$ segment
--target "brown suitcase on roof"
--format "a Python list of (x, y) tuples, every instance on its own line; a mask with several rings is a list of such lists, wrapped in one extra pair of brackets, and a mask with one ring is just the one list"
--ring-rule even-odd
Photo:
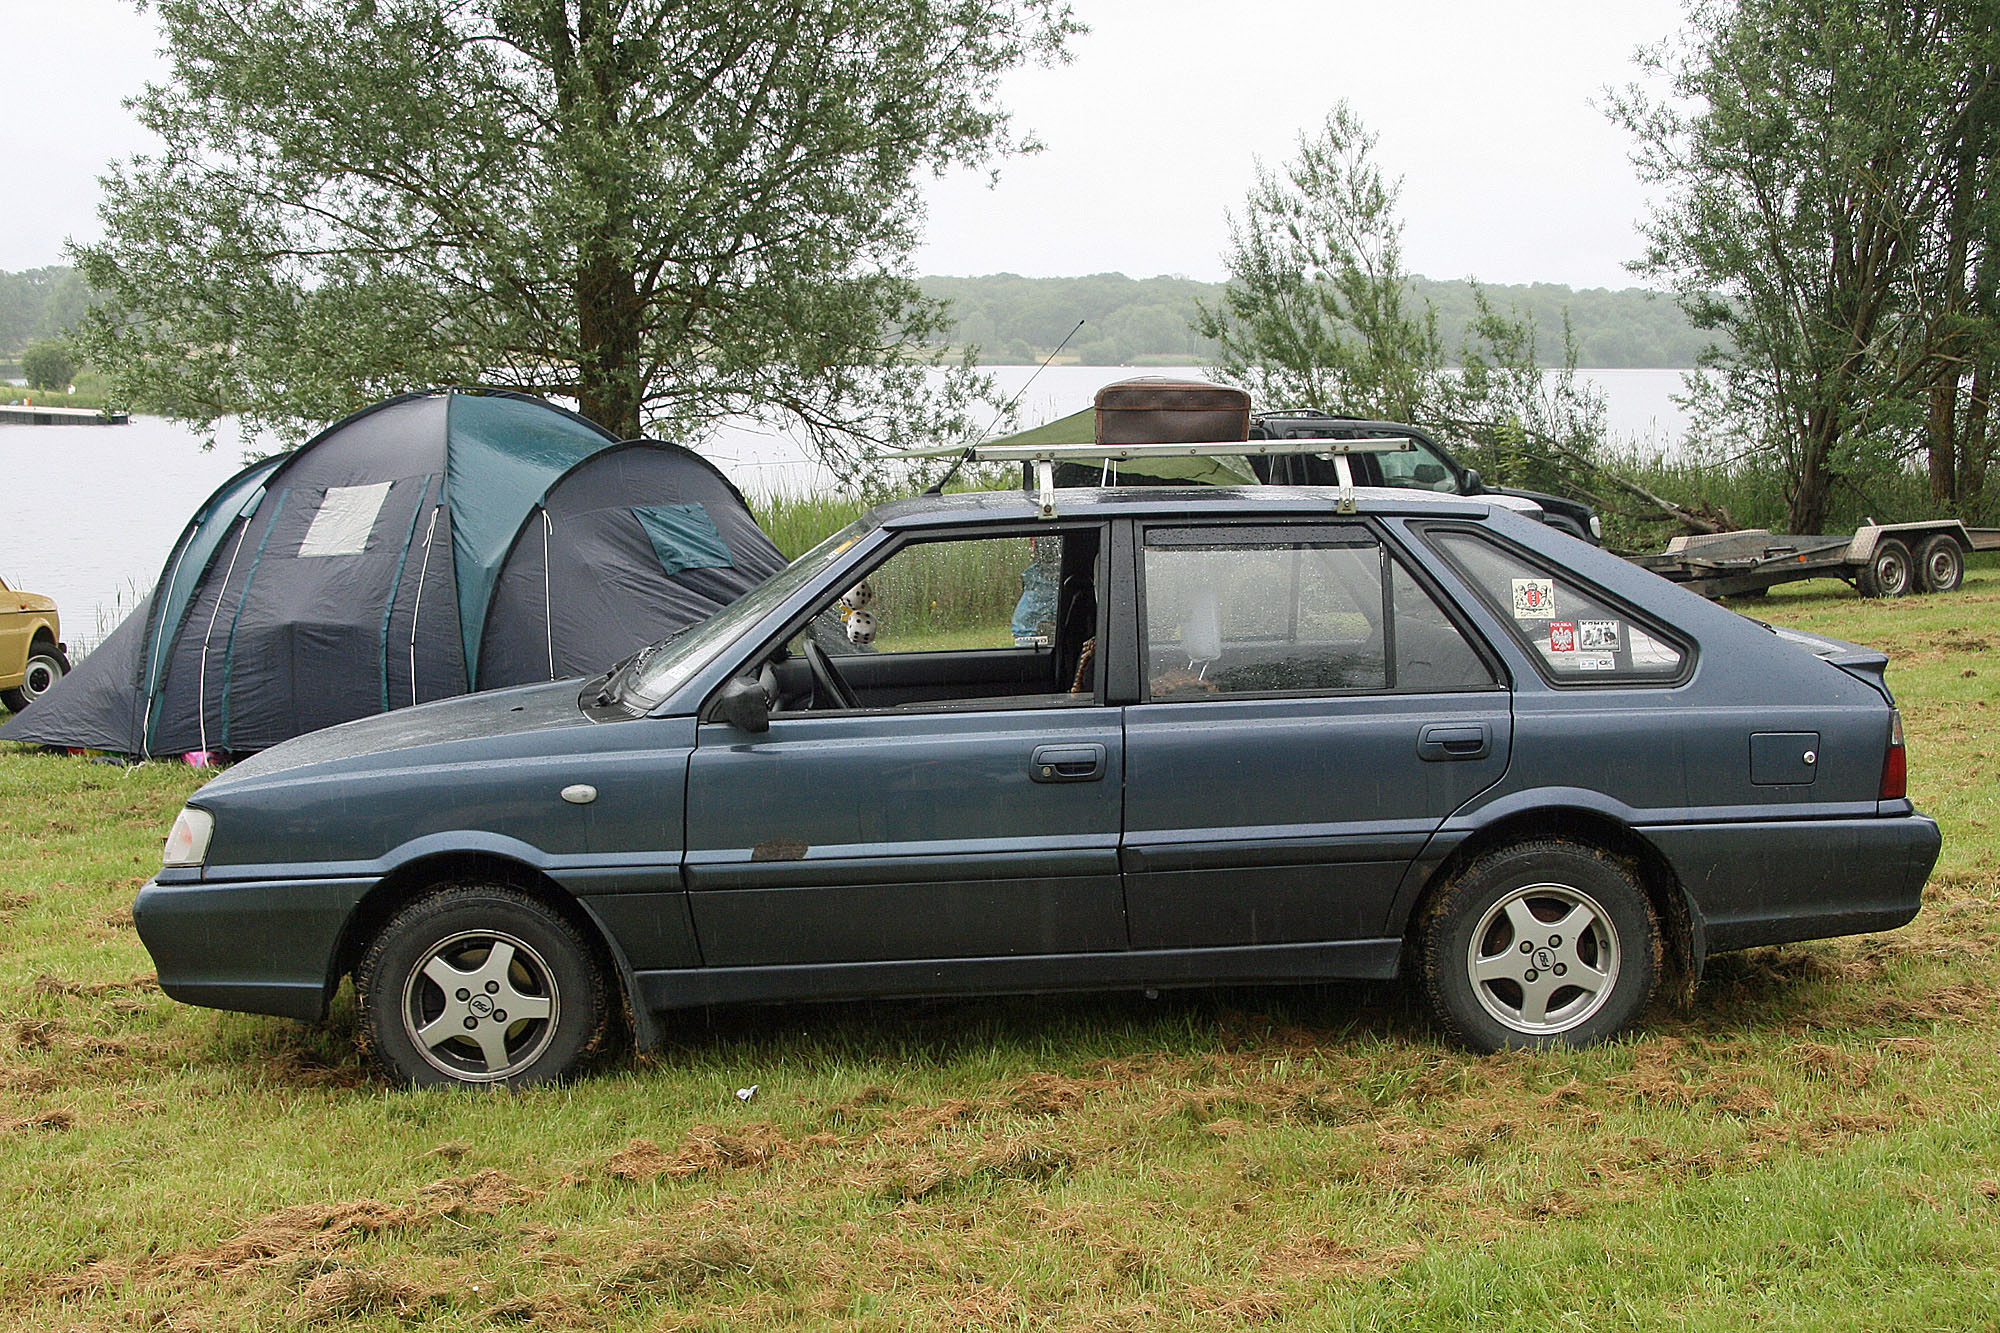
[(1245, 390), (1205, 382), (1161, 377), (1143, 377), (1106, 384), (1095, 396), (1095, 434), (1098, 444), (1189, 443), (1247, 440), (1251, 400)]

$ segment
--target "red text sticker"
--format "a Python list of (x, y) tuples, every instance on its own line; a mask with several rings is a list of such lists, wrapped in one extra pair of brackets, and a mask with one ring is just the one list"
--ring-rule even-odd
[(1554, 621), (1549, 625), (1549, 652), (1554, 653), (1572, 653), (1576, 651), (1576, 627), (1574, 622), (1566, 621)]

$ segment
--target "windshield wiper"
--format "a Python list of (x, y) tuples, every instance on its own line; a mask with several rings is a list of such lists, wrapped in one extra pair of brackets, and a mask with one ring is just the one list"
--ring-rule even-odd
[(644, 664), (660, 650), (686, 633), (689, 627), (683, 627), (658, 641), (648, 644), (613, 666), (607, 674), (606, 683), (596, 696), (595, 706), (603, 707), (619, 702), (623, 692), (624, 683), (637, 674)]

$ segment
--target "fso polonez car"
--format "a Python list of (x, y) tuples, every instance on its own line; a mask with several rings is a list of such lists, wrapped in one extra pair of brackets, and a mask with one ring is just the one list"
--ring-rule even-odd
[[(180, 816), (134, 914), (167, 994), (198, 1005), (315, 1019), (351, 974), (367, 1052), (391, 1078), (416, 1084), (530, 1084), (571, 1074), (629, 1020), (642, 1044), (686, 1006), (778, 1000), (1411, 978), (1448, 1034), (1475, 1049), (1594, 1043), (1632, 1024), (1665, 974), (1692, 974), (1717, 951), (1895, 927), (1911, 919), (1941, 843), (1905, 795), (1905, 747), (1881, 652), (1749, 621), (1543, 524), (1482, 500), (1390, 488), (1065, 490), (1052, 518), (1024, 493), (929, 496), (882, 505), (710, 620), (598, 677), (455, 699), (335, 727), (264, 751), (201, 788)], [(1024, 624), (1023, 572), (1033, 566), (1054, 590)]]

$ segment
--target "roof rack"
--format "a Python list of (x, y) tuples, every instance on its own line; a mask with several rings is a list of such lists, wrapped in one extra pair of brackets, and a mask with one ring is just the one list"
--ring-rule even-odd
[(1056, 517), (1053, 464), (1058, 461), (1134, 462), (1155, 459), (1292, 455), (1332, 456), (1340, 489), (1339, 512), (1354, 512), (1353, 479), (1347, 455), (1409, 452), (1416, 447), (1409, 438), (1244, 440), (1191, 443), (1085, 444), (979, 444), (899, 452), (886, 457), (903, 460), (961, 456), (968, 462), (1021, 462), (1033, 465), (1036, 475), (1038, 515), (1046, 519)]

